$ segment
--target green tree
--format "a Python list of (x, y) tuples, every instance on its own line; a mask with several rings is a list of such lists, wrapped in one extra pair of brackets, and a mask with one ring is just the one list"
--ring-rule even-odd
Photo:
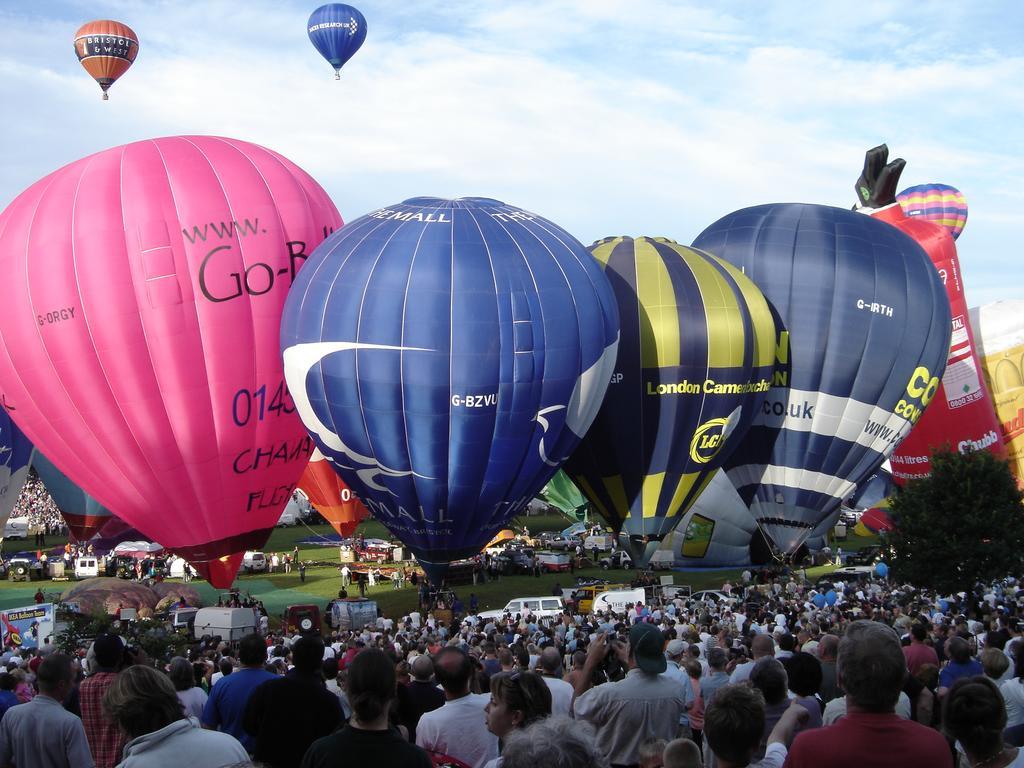
[(931, 455), (931, 476), (910, 483), (892, 499), (891, 511), (897, 522), (897, 528), (885, 538), (891, 550), (891, 571), (895, 580), (944, 594), (966, 592), (972, 604), (974, 586), (979, 582), (987, 583), (1009, 576), (1021, 576), (1024, 551), (1024, 495), (1018, 487), (1006, 461), (1000, 460), (985, 450), (963, 454), (944, 448)]

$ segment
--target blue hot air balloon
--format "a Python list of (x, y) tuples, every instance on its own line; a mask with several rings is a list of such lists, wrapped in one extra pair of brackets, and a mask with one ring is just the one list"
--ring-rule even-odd
[(452, 560), (474, 555), (536, 495), (580, 441), (598, 412), (614, 366), (618, 335), (618, 317), (610, 286), (596, 261), (574, 237), (543, 218), (495, 200), (418, 198), (364, 215), (330, 236), (309, 258), (288, 295), (280, 332), (286, 379), (298, 413), (319, 449), (376, 518), (409, 547), (435, 582)]
[(777, 204), (744, 209), (720, 219), (701, 234), (693, 244), (734, 264), (757, 284), (773, 308), (779, 328), (774, 385), (747, 437), (726, 463), (725, 471), (758, 522), (781, 552), (791, 553), (883, 462), (912, 427), (938, 389), (950, 342), (950, 308), (942, 282), (924, 250), (906, 234), (860, 213), (819, 205)]
[(12, 419), (6, 408), (0, 408), (0, 528), (4, 525), (13, 511), (23, 487), (28, 477), (30, 466), (34, 453), (34, 448), (31, 442), (17, 426)]
[(73, 482), (44, 455), (37, 452), (33, 461), (33, 467), (41, 478), (47, 490), (63, 517), (75, 539), (80, 542), (89, 540), (111, 519), (112, 513)]
[(334, 3), (321, 6), (312, 13), (308, 21), (307, 28), (309, 39), (318, 52), (335, 68), (335, 79), (340, 79), (340, 69), (358, 50), (364, 42), (367, 32), (366, 20), (360, 11), (347, 4)]

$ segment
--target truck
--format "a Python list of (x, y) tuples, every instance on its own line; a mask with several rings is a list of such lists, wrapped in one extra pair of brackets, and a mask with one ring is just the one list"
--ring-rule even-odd
[(602, 569), (607, 570), (614, 568), (621, 568), (624, 570), (630, 570), (633, 566), (632, 560), (628, 553), (624, 550), (617, 550), (612, 552), (609, 556), (600, 559), (599, 564)]
[(564, 552), (537, 552), (536, 556), (541, 569), (547, 572), (563, 572), (570, 571), (571, 567), (570, 560), (572, 556)]
[(378, 614), (378, 609), (376, 601), (363, 598), (342, 598), (331, 601), (330, 610), (330, 617), (327, 622), (334, 630), (346, 630), (359, 629), (367, 625), (375, 624)]
[(222, 640), (229, 642), (236, 642), (246, 635), (256, 632), (257, 627), (255, 613), (252, 608), (234, 608), (212, 607), (199, 609), (196, 613), (193, 626), (194, 638), (199, 639), (206, 635), (213, 636), (220, 636)]
[(593, 601), (593, 612), (610, 610), (618, 613), (624, 613), (638, 603), (646, 603), (646, 596), (644, 588), (609, 590), (596, 595)]
[(30, 525), (28, 516), (14, 518), (8, 519), (4, 525), (3, 538), (8, 540), (19, 539), (27, 539)]

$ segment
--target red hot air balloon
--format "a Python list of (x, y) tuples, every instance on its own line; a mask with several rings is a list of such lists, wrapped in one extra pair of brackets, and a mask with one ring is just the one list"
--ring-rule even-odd
[(76, 32), (74, 40), (75, 51), (82, 66), (99, 84), (103, 93), (103, 101), (109, 98), (107, 92), (111, 85), (129, 69), (137, 57), (139, 46), (138, 38), (132, 29), (123, 23), (111, 20), (97, 20), (86, 23)]
[[(903, 167), (903, 160), (895, 160), (887, 166), (878, 182), (877, 209), (863, 209), (874, 217), (893, 225), (915, 240), (925, 250), (942, 279), (950, 304), (952, 319), (952, 337), (945, 371), (936, 391), (925, 393), (929, 402), (923, 415), (890, 457), (893, 477), (899, 486), (930, 474), (930, 458), (934, 449), (950, 444), (962, 453), (986, 449), (1002, 459), (1007, 456), (1000, 423), (996, 417), (991, 396), (985, 383), (974, 340), (954, 238), (949, 228), (920, 215), (907, 215), (892, 193)], [(874, 154), (876, 163), (885, 163), (889, 151), (883, 146), (868, 151), (868, 159)], [(865, 174), (871, 160), (866, 159)]]
[(285, 385), (278, 342), (284, 296), (307, 255), (342, 220), (324, 190), (300, 168), (270, 150), (232, 139), (193, 136), (147, 140), (100, 152), (54, 172), (19, 195), (0, 216), (0, 402), (16, 409), (19, 425), (45, 455), (90, 496), (189, 561), (219, 589), (229, 586), (245, 551), (263, 546), (313, 452)]
[(353, 535), (359, 523), (369, 515), (365, 506), (337, 474), (319, 450), (315, 450), (297, 486), (306, 494), (314, 508), (328, 521), (341, 537), (347, 538)]

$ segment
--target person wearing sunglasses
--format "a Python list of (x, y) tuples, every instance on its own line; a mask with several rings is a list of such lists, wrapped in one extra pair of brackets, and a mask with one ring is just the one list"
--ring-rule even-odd
[[(485, 709), (485, 717), (488, 730), (502, 740), (510, 733), (551, 715), (552, 699), (551, 692), (544, 680), (539, 674), (532, 672), (515, 671), (510, 673), (501, 673), (492, 677), (490, 683), (490, 700)], [(499, 756), (486, 764), (485, 768), (499, 768), (503, 759)]]

